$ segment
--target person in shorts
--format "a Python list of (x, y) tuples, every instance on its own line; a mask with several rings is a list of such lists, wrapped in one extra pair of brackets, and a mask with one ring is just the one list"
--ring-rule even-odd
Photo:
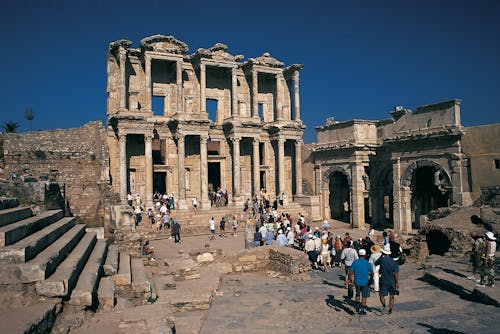
[[(382, 255), (375, 263), (375, 265), (380, 265), (379, 274), (380, 272), (380, 288), (379, 295), (380, 301), (383, 307), (382, 314), (391, 314), (394, 303), (394, 296), (399, 294), (399, 267), (397, 261), (395, 261), (390, 257), (391, 253), (391, 249), (390, 244), (386, 244), (382, 249)], [(386, 308), (385, 297), (389, 294), (389, 308), (387, 312)]]
[(211, 235), (210, 234), (209, 240), (213, 240), (216, 233), (215, 226), (215, 224), (214, 217), (210, 217), (212, 218), (209, 221), (209, 227)]
[[(372, 274), (373, 276), (373, 270), (371, 265), (366, 259), (366, 249), (359, 249), (359, 259), (355, 260), (352, 264), (350, 270), (350, 280), (353, 281), (356, 288), (356, 309), (358, 313), (362, 315), (366, 314), (366, 305), (367, 299), (370, 295), (370, 291), (368, 285), (369, 279)], [(361, 305), (360, 302), (360, 296), (361, 298)]]

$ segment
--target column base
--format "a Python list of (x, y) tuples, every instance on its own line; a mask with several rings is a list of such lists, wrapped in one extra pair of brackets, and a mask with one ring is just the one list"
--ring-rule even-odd
[(211, 208), (211, 201), (207, 199), (208, 200), (202, 200), (201, 203), (201, 210), (206, 211), (206, 210), (210, 210)]
[(182, 200), (178, 200), (176, 204), (176, 209), (180, 210), (187, 211), (188, 209), (187, 201), (184, 199), (180, 199)]

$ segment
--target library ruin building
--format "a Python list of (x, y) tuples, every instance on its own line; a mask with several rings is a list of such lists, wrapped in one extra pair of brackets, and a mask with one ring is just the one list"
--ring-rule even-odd
[(138, 48), (131, 48), (131, 41), (122, 40), (111, 43), (108, 56), (108, 135), (111, 175), (115, 190), (124, 202), (128, 192), (144, 194), (146, 207), (153, 205), (153, 192), (175, 194), (180, 210), (186, 209), (195, 196), (204, 210), (210, 207), (209, 193), (220, 188), (227, 191), (230, 205), (241, 206), (244, 200), (264, 189), (270, 194), (285, 193), (289, 199), (302, 194), (301, 146), (304, 127), (300, 117), (299, 75), (302, 65), (296, 64), (286, 67), (278, 60), (265, 53), (261, 56), (242, 62), (243, 56), (229, 54), (226, 45), (218, 43), (208, 49), (199, 49), (187, 56), (188, 47), (185, 43), (171, 36), (156, 35), (142, 39)]

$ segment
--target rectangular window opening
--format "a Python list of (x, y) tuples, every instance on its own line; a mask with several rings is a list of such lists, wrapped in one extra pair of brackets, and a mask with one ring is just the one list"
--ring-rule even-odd
[(152, 110), (155, 116), (163, 116), (164, 114), (164, 103), (165, 97), (163, 96), (152, 96)]
[(494, 159), (495, 169), (500, 169), (500, 159)]
[(206, 99), (206, 112), (207, 110), (209, 120), (210, 120), (215, 123), (217, 119), (218, 100), (214, 99)]
[(263, 117), (263, 103), (258, 103), (258, 115), (259, 119), (261, 119), (262, 121)]

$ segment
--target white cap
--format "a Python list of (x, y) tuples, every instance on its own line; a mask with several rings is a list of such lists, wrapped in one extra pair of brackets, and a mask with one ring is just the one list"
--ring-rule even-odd
[(391, 253), (390, 244), (388, 244), (384, 245), (384, 246), (381, 251), (382, 251), (383, 254), (390, 255)]
[(361, 256), (365, 256), (366, 254), (366, 250), (365, 249), (361, 249), (358, 251), (360, 257)]
[(291, 229), (291, 227), (287, 227), (287, 231), (290, 231)]
[(283, 232), (280, 228), (278, 231), (279, 234), (282, 234)]

